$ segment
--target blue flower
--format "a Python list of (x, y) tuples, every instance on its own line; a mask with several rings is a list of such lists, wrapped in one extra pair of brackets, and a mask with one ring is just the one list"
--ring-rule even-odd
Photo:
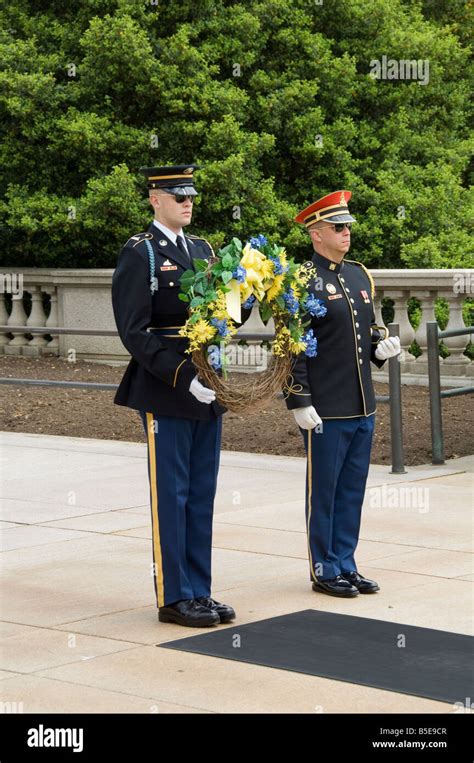
[(227, 325), (227, 320), (222, 318), (222, 320), (215, 318), (211, 318), (211, 324), (217, 329), (219, 336), (224, 337), (229, 333)]
[(312, 316), (320, 318), (325, 316), (327, 312), (327, 309), (322, 300), (317, 298), (310, 294), (304, 302), (303, 306)]
[(252, 295), (248, 297), (248, 298), (242, 305), (242, 307), (246, 309), (250, 309), (253, 305), (256, 299), (254, 295)]
[(211, 366), (215, 370), (219, 370), (222, 366), (221, 355), (220, 348), (216, 345), (210, 345), (208, 348), (208, 361)]
[(263, 246), (268, 243), (268, 242), (267, 238), (262, 234), (260, 234), (256, 237), (251, 237), (250, 240), (250, 244), (252, 248), (260, 249)]
[(290, 287), (283, 295), (285, 305), (290, 314), (295, 315), (297, 314), (299, 306), (298, 300), (295, 295), (293, 288)]
[(274, 266), (274, 273), (275, 275), (279, 275), (286, 272), (288, 270), (288, 266), (283, 267), (278, 257), (278, 256), (273, 255), (269, 255), (268, 258), (273, 262)]
[(316, 357), (318, 353), (317, 354), (317, 350), (318, 344), (317, 339), (314, 335), (312, 329), (310, 329), (302, 336), (302, 341), (306, 344), (305, 355), (309, 357)]
[(283, 267), (278, 257), (269, 255), (269, 259), (272, 261), (274, 265), (274, 273), (275, 275), (279, 275), (283, 273), (284, 272)]
[(232, 274), (233, 278), (236, 279), (239, 283), (243, 283), (245, 281), (247, 272), (245, 268), (241, 265), (239, 264), (236, 269)]

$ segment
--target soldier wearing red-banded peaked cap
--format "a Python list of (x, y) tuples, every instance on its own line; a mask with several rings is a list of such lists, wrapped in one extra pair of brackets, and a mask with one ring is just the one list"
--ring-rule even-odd
[(387, 358), (400, 352), (398, 337), (382, 338), (381, 332), (387, 329), (376, 325), (373, 302), (375, 291), (372, 276), (362, 263), (345, 258), (350, 246), (352, 224), (357, 220), (349, 213), (350, 190), (337, 190), (315, 201), (296, 215), (295, 221), (305, 226), (313, 244), (312, 260), (306, 264), (311, 276), (307, 287), (310, 295), (307, 302), (310, 337), (305, 351), (294, 358), (292, 376), (286, 390), (286, 405), (293, 413), (302, 433), (307, 454), (306, 514), (311, 582), (315, 591), (335, 596), (351, 597), (380, 590), (377, 583), (364, 577), (358, 572), (354, 556), (358, 541), (362, 506), (369, 467), (376, 406), (370, 363), (380, 368)]
[(296, 222), (309, 226), (321, 220), (332, 223), (342, 223), (355, 222), (356, 220), (349, 212), (348, 203), (352, 195), (350, 191), (344, 190), (329, 194), (314, 202), (303, 210), (294, 218)]

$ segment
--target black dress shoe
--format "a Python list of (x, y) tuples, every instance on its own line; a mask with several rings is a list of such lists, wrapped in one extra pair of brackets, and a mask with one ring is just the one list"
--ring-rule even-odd
[(356, 597), (359, 593), (358, 589), (340, 575), (338, 575), (335, 579), (318, 580), (312, 584), (313, 590), (335, 596), (344, 597)]
[(159, 608), (158, 618), (160, 622), (174, 623), (185, 626), (192, 627), (208, 627), (219, 623), (220, 621), (218, 614), (201, 605), (196, 599), (190, 599), (175, 602)]
[(374, 593), (380, 590), (378, 585), (375, 581), (365, 578), (355, 571), (348, 573), (342, 573), (342, 577), (356, 587), (360, 593)]
[(217, 613), (219, 617), (221, 623), (225, 623), (230, 621), (235, 618), (236, 615), (234, 609), (228, 605), (222, 604), (216, 601), (209, 597), (200, 597), (195, 600), (209, 609), (213, 612)]

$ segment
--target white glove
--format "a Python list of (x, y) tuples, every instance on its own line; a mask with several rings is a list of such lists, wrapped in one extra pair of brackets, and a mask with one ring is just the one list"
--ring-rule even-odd
[(309, 430), (312, 429), (318, 425), (322, 424), (322, 420), (317, 413), (313, 406), (306, 407), (293, 409), (293, 414), (298, 425), (300, 428)]
[(189, 388), (189, 392), (194, 395), (197, 399), (199, 401), (206, 404), (210, 404), (212, 402), (216, 399), (216, 395), (215, 391), (202, 385), (198, 380), (198, 375), (196, 375), (192, 381)]
[(400, 340), (398, 336), (390, 337), (382, 340), (378, 343), (375, 351), (375, 355), (377, 359), (381, 360), (385, 360), (391, 357), (395, 356), (399, 354), (401, 350), (400, 344)]

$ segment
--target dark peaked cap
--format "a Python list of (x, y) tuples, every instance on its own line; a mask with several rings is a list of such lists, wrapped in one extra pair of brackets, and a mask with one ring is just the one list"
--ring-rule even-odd
[(173, 193), (179, 192), (189, 195), (197, 196), (197, 191), (194, 185), (194, 180), (193, 176), (194, 170), (199, 169), (198, 165), (190, 164), (159, 167), (143, 167), (139, 170), (146, 176), (147, 180), (148, 189), (162, 189), (168, 192)]

